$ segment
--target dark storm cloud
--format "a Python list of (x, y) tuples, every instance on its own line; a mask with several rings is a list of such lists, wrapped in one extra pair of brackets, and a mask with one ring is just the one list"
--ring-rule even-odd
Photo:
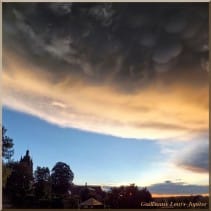
[(52, 73), (52, 80), (59, 81), (69, 75), (73, 74), (93, 83), (95, 82), (116, 84), (120, 88), (126, 90), (131, 90), (136, 89), (143, 85), (149, 84), (158, 74), (162, 73), (175, 80), (186, 80), (187, 83), (202, 81), (206, 81), (208, 68), (208, 8), (206, 3), (204, 4), (197, 3), (193, 4), (173, 4), (161, 3), (157, 4), (141, 3), (24, 3), (20, 4), (12, 3), (5, 3), (3, 6), (3, 47), (24, 56), (29, 61)]
[(4, 104), (11, 108), (37, 116), (49, 122), (63, 126), (126, 137), (170, 140), (176, 138), (182, 140), (191, 135), (208, 128), (208, 3), (188, 3), (182, 4), (170, 3), (3, 3), (3, 70)]
[(182, 182), (178, 182), (166, 181), (165, 182), (152, 185), (148, 187), (149, 189), (152, 193), (161, 194), (182, 194), (186, 195), (193, 194), (205, 194), (209, 193), (209, 186), (205, 185), (196, 185), (186, 184)]
[[(209, 172), (209, 144), (207, 140), (206, 142), (195, 145), (190, 151), (185, 153), (185, 154), (180, 156), (177, 160), (177, 165), (182, 168), (189, 170), (189, 171), (207, 173)], [(208, 138), (205, 139), (208, 140)]]
[(163, 64), (167, 63), (173, 59), (174, 58), (178, 56), (182, 51), (182, 47), (181, 43), (173, 41), (174, 40), (169, 41), (165, 40), (166, 41), (160, 42), (160, 43), (155, 50), (153, 55), (152, 57), (153, 61), (154, 61), (159, 64)]

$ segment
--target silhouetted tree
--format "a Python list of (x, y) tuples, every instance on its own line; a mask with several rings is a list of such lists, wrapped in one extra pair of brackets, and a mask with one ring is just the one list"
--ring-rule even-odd
[(11, 169), (9, 164), (7, 163), (3, 163), (2, 166), (2, 183), (3, 191), (5, 187), (7, 182), (7, 178), (11, 175), (12, 169)]
[(6, 136), (7, 129), (3, 126), (2, 127), (2, 157), (7, 160), (9, 161), (13, 155), (14, 153), (14, 152), (13, 145), (14, 147), (13, 139), (9, 138), (11, 137)]
[(13, 206), (19, 208), (19, 207), (23, 207), (27, 197), (28, 196), (32, 193), (32, 183), (33, 179), (27, 165), (24, 164), (26, 163), (19, 163), (17, 162), (12, 164), (12, 172), (10, 176), (8, 177), (6, 187), (6, 192), (10, 199)]
[(90, 198), (91, 196), (90, 192), (87, 186), (85, 186), (82, 190), (81, 188), (80, 195), (81, 201), (84, 201)]
[(115, 187), (113, 188), (112, 188), (110, 192), (109, 191), (106, 197), (106, 203), (109, 208), (119, 208), (119, 199), (121, 196), (121, 192), (120, 188)]
[(141, 190), (139, 190), (139, 198), (142, 199), (140, 200), (144, 202), (148, 202), (152, 201), (152, 196), (148, 189), (146, 187)]
[(35, 171), (34, 176), (34, 188), (36, 199), (41, 200), (42, 200), (42, 203), (44, 203), (44, 200), (49, 200), (51, 196), (51, 189), (50, 176), (50, 172), (48, 168), (49, 167), (39, 167), (39, 165)]
[(55, 166), (53, 167), (51, 175), (52, 187), (52, 191), (55, 196), (63, 197), (64, 195), (68, 194), (68, 190), (69, 191), (72, 184), (73, 178), (74, 178), (74, 174), (70, 168), (66, 163), (61, 162), (57, 162)]
[(12, 162), (11, 157), (13, 156), (14, 152), (13, 145), (14, 147), (13, 141), (10, 137), (6, 136), (6, 132), (7, 132), (6, 128), (3, 125), (2, 128), (2, 163), (2, 182), (3, 200), (4, 202), (8, 200), (7, 198), (8, 198), (6, 194), (6, 185), (8, 177), (11, 175), (12, 171), (11, 164)]
[(122, 186), (118, 188), (112, 188), (112, 190), (108, 195), (106, 200), (106, 204), (110, 206), (112, 208), (140, 208), (140, 205), (142, 201), (147, 202), (151, 201), (152, 199), (150, 192), (145, 188), (141, 190), (137, 189), (139, 188), (133, 184), (129, 186)]
[(49, 181), (50, 177), (50, 171), (48, 167), (39, 167), (39, 165), (35, 171), (34, 176), (35, 174), (35, 183), (44, 182), (45, 182)]

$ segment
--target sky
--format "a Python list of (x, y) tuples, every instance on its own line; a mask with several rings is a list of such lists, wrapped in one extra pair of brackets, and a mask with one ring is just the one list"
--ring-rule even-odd
[(51, 169), (58, 161), (66, 162), (75, 174), (74, 184), (119, 185), (127, 185), (133, 183), (142, 187), (146, 186), (155, 194), (197, 194), (208, 193), (209, 176), (208, 171), (209, 120), (208, 73), (208, 3), (202, 3), (80, 3), (3, 3), (3, 70), (2, 74), (3, 96), (3, 115), (2, 119), (3, 125), (8, 129), (7, 134), (14, 139), (15, 149), (14, 159), (18, 160), (29, 148), (34, 164), (34, 169), (38, 166), (47, 166)]

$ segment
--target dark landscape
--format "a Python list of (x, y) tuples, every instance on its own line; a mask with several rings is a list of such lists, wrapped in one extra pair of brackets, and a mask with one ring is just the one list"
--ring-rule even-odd
[(6, 135), (6, 128), (2, 127), (3, 160), (3, 208), (70, 208), (75, 209), (82, 208), (112, 208), (128, 208), (133, 209), (142, 208), (146, 209), (165, 208), (185, 208), (189, 209), (198, 208), (208, 208), (209, 201), (209, 197), (200, 195), (168, 197), (156, 197), (155, 199), (146, 187), (141, 189), (134, 184), (129, 186), (111, 187), (107, 187), (107, 191), (103, 190), (101, 186), (91, 185), (85, 184), (84, 186), (73, 184), (74, 174), (68, 165), (62, 162), (57, 162), (51, 171), (50, 171), (48, 167), (40, 167), (39, 165), (33, 173), (33, 162), (30, 156), (29, 150), (27, 150), (25, 155), (18, 161), (13, 161), (12, 157), (14, 153), (14, 144), (12, 139)]

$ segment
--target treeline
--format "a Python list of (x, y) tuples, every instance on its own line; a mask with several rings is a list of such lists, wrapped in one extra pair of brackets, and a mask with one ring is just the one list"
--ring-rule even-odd
[(79, 186), (73, 184), (74, 174), (69, 165), (63, 162), (57, 162), (50, 172), (49, 167), (40, 167), (39, 165), (33, 173), (33, 162), (27, 149), (26, 156), (20, 158), (20, 161), (13, 161), (12, 159), (14, 152), (14, 144), (12, 139), (6, 135), (6, 129), (2, 126), (2, 130), (3, 170), (3, 207), (6, 208), (80, 208), (80, 203), (90, 198), (94, 198), (102, 203), (104, 208), (140, 208), (140, 201), (148, 202), (152, 200), (150, 192), (145, 188), (139, 191), (138, 187), (133, 184), (129, 186), (124, 186), (113, 188), (107, 192), (103, 191), (100, 186)]

